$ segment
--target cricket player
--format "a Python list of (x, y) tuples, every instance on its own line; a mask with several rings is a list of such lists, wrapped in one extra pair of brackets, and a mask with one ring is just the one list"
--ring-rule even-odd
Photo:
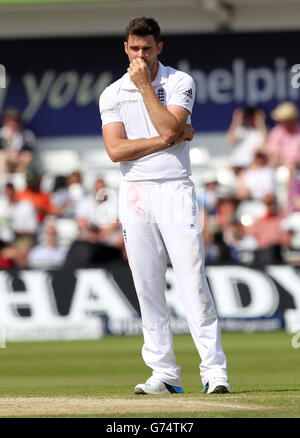
[(129, 264), (131, 269), (141, 311), (144, 341), (142, 355), (145, 362), (152, 370), (152, 376), (145, 382), (134, 387), (134, 394), (158, 394), (183, 393), (180, 371), (173, 350), (173, 340), (165, 294), (165, 276), (169, 257), (175, 273), (182, 304), (193, 339), (201, 359), (200, 374), (205, 393), (227, 393), (231, 391), (227, 376), (226, 358), (221, 345), (219, 324), (213, 300), (205, 276), (203, 242), (197, 211), (194, 185), (190, 178), (189, 141), (193, 140), (194, 130), (190, 123), (192, 109), (195, 97), (195, 83), (188, 74), (163, 65), (157, 60), (163, 48), (158, 22), (151, 18), (140, 17), (132, 20), (126, 28), (124, 48), (129, 60), (129, 66), (126, 74), (106, 88), (100, 96), (100, 107), (103, 137), (108, 154), (113, 162), (120, 162), (122, 182), (120, 187), (119, 212)]

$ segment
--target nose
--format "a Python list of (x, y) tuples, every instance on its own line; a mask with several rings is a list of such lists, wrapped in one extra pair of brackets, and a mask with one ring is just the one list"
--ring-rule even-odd
[(144, 59), (144, 53), (143, 49), (140, 49), (138, 52), (138, 58), (140, 58)]

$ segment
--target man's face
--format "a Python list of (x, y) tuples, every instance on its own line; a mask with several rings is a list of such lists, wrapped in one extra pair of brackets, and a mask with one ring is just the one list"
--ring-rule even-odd
[(134, 59), (140, 58), (144, 60), (148, 67), (151, 72), (156, 69), (157, 65), (157, 57), (161, 52), (163, 47), (163, 43), (161, 42), (157, 44), (152, 34), (144, 37), (133, 35), (129, 35), (128, 42), (124, 42), (125, 51), (128, 56), (130, 64)]

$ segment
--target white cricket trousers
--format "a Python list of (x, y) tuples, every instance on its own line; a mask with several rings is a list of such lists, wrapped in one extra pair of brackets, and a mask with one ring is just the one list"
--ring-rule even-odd
[(168, 310), (165, 295), (166, 282), (165, 277), (169, 255), (176, 277), (176, 281), (191, 334), (201, 359), (200, 372), (202, 383), (206, 384), (211, 377), (227, 377), (227, 368), (226, 359), (221, 343), (221, 333), (212, 296), (205, 276), (203, 243), (195, 193), (194, 184), (187, 176), (176, 180), (123, 181), (120, 188), (119, 207), (119, 214), (122, 225), (127, 254), (140, 307), (144, 339), (142, 354), (145, 363), (153, 370), (152, 375), (158, 379), (172, 385), (181, 386), (180, 367), (176, 365)]

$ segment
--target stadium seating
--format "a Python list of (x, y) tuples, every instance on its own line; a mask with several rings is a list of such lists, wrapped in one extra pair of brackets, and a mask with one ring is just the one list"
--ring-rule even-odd
[(57, 232), (58, 234), (58, 240), (60, 245), (65, 247), (69, 247), (72, 243), (77, 238), (79, 233), (77, 225), (74, 219), (60, 218), (56, 221)]
[(85, 169), (93, 170), (117, 168), (118, 170), (118, 164), (112, 162), (109, 157), (105, 149), (104, 150), (98, 149), (90, 149), (87, 151), (83, 152), (82, 157), (82, 165), (83, 165)]
[(53, 175), (62, 175), (66, 176), (72, 172), (76, 171), (81, 169), (81, 163), (79, 155), (76, 151), (65, 149), (61, 150), (57, 150), (49, 151), (51, 150), (40, 151), (39, 156), (39, 167), (41, 172), (47, 172)]

